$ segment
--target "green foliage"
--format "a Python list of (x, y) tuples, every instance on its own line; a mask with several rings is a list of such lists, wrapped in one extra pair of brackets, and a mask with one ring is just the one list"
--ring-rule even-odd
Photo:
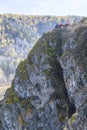
[(74, 114), (73, 114), (69, 121), (70, 126), (71, 125), (74, 124), (75, 121), (77, 116), (77, 113), (76, 113)]
[(85, 43), (86, 42), (87, 44), (87, 27), (86, 26), (84, 26), (80, 27), (80, 28), (76, 30), (77, 34), (76, 38), (75, 39), (79, 45), (81, 43)]
[(12, 87), (8, 89), (6, 93), (6, 103), (8, 106), (11, 102), (12, 103), (20, 102), (19, 98), (15, 92), (13, 87)]
[(46, 51), (49, 56), (49, 57), (53, 58), (52, 57), (54, 58), (57, 52), (56, 53), (56, 48), (51, 48), (53, 47), (49, 46), (49, 42), (47, 45), (46, 43)]
[(13, 84), (14, 84), (14, 80), (12, 83), (12, 86), (12, 87), (7, 90), (6, 92), (6, 96), (5, 101), (6, 99), (6, 105), (8, 105), (12, 103), (20, 103), (22, 107), (25, 107), (32, 108), (32, 106), (30, 102), (34, 99), (33, 97), (29, 98), (31, 97), (24, 99), (20, 98), (17, 94), (14, 89), (14, 85)]
[(59, 121), (64, 122), (65, 121), (65, 117), (61, 115), (59, 115)]
[(61, 57), (61, 58), (65, 58), (67, 56), (69, 56), (67, 55), (71, 52), (69, 51), (67, 51), (63, 53)]
[(31, 103), (30, 103), (33, 99), (33, 97), (30, 98), (25, 99), (21, 99), (20, 102), (20, 103), (22, 107), (32, 108), (33, 107)]
[(51, 70), (47, 69), (45, 70), (44, 71), (44, 72), (48, 78), (51, 78), (52, 74), (51, 75)]
[(28, 80), (28, 77), (26, 64), (26, 60), (22, 61), (21, 61), (18, 67), (17, 73), (22, 81), (24, 81)]

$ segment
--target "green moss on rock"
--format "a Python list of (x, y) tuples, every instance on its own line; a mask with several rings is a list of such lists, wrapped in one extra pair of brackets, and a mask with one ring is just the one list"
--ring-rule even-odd
[(17, 73), (22, 81), (24, 81), (28, 80), (27, 68), (26, 63), (28, 61), (25, 60), (23, 61), (21, 61), (18, 67)]
[(61, 115), (59, 115), (59, 121), (64, 122), (65, 121), (65, 117)]
[(53, 62), (57, 54), (57, 52), (60, 56), (62, 51), (61, 45), (62, 47), (62, 41), (60, 32), (57, 30), (56, 31), (54, 30), (53, 32), (49, 32), (43, 35), (42, 38), (39, 39), (33, 48), (30, 52), (28, 56), (28, 62), (31, 67), (32, 63), (34, 67), (34, 57), (37, 56), (38, 58), (37, 57), (38, 63), (37, 61), (38, 65), (41, 60), (41, 54), (43, 54), (49, 58), (47, 59), (51, 61), (49, 62)]
[(67, 55), (71, 52), (70, 51), (66, 51), (66, 52), (62, 54), (61, 58), (65, 58), (67, 56), (69, 56)]
[(12, 82), (12, 87), (8, 89), (7, 88), (6, 95), (6, 105), (10, 105), (8, 104), (13, 103), (19, 102), (19, 98), (14, 90), (14, 79)]
[(74, 114), (73, 114), (69, 121), (69, 125), (75, 124), (73, 123), (75, 122), (77, 115), (77, 113), (76, 113)]
[(44, 72), (49, 79), (52, 75), (51, 70), (47, 69), (45, 70), (44, 71)]
[(11, 103), (14, 103), (19, 102), (19, 98), (15, 92), (13, 87), (9, 88), (6, 92), (6, 103), (7, 105)]
[(78, 44), (87, 42), (87, 27), (85, 26), (81, 26), (80, 28), (76, 30), (77, 34), (75, 40), (75, 42), (76, 40)]
[[(32, 107), (31, 101), (35, 98), (31, 97), (30, 97), (26, 99), (20, 98), (15, 91), (14, 88), (13, 84), (15, 83), (12, 83), (12, 87), (7, 90), (6, 93), (6, 98), (5, 99), (6, 105), (8, 105), (12, 103), (21, 103), (19, 104), (23, 107), (33, 108)], [(13, 82), (14, 82), (14, 81), (13, 80)]]
[(26, 99), (22, 99), (21, 98), (20, 103), (22, 107), (32, 108), (33, 107), (31, 103), (30, 103), (32, 99), (33, 101), (33, 98), (28, 98)]

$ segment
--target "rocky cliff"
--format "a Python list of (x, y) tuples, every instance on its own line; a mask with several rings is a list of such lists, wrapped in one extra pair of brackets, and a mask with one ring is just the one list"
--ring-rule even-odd
[(44, 34), (37, 42), (34, 47), (30, 52), (26, 60), (20, 62), (17, 69), (16, 68), (16, 73), (14, 79), (12, 83), (12, 87), (7, 90), (4, 99), (0, 103), (0, 130), (87, 130), (87, 64), (86, 66), (87, 60), (87, 20), (85, 19), (78, 24), (68, 27), (64, 27), (56, 29), (51, 32)]
[(3, 97), (3, 93), (5, 89), (5, 88), (9, 87), (12, 80), (14, 76), (15, 72), (15, 70), (20, 61), (25, 59), (37, 40), (38, 39), (42, 36), (42, 34), (51, 30), (55, 28), (56, 23), (63, 22), (63, 23), (67, 21), (67, 20), (72, 24), (78, 22), (81, 18), (82, 17), (74, 16), (59, 17), (55, 16), (30, 16), (18, 15), (6, 14), (4, 15), (0, 15), (0, 99), (2, 95)]

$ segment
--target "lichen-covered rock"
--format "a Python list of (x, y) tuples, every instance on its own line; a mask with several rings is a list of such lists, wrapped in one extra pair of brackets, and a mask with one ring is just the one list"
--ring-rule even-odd
[[(63, 71), (58, 60), (58, 57), (60, 57), (62, 53), (62, 37), (61, 39), (62, 34), (62, 30), (53, 30), (55, 31), (46, 34), (38, 41), (28, 56), (28, 58), (20, 63), (16, 71), (16, 74), (11, 88), (7, 90), (4, 101), (3, 101), (5, 105), (4, 108), (2, 107), (3, 114), (2, 118), (1, 118), (3, 122), (2, 125), (2, 129), (9, 130), (20, 130), (24, 129), (31, 130), (62, 130), (64, 122), (66, 119), (68, 111), (67, 109), (69, 106), (67, 94), (64, 81), (63, 78)], [(14, 109), (13, 111), (11, 110)]]
[(7, 90), (4, 100), (0, 104), (0, 130), (87, 130), (87, 73), (87, 64), (86, 66), (87, 60), (87, 41), (86, 37), (87, 31), (86, 23), (82, 21), (82, 22), (77, 25), (69, 27), (60, 28), (48, 33), (43, 35), (37, 42), (34, 47), (29, 54), (26, 60), (22, 61), (19, 65), (16, 71), (15, 77), (12, 84), (11, 88)]
[[(87, 26), (83, 26), (83, 24), (80, 28), (76, 29), (76, 34), (73, 38), (75, 44), (74, 45), (72, 41), (72, 46), (74, 46), (70, 49), (65, 49), (65, 45), (63, 45), (63, 56), (62, 54), (60, 62), (63, 68), (64, 78), (70, 102), (74, 102), (72, 103), (75, 104), (76, 111), (78, 114), (75, 121), (72, 124), (68, 123), (68, 127), (67, 130), (86, 130), (87, 128), (87, 96), (87, 77), (86, 79), (87, 71), (87, 39)], [(69, 47), (71, 44), (71, 42), (66, 42), (66, 45), (70, 43)], [(69, 120), (72, 120), (72, 116), (71, 119)]]

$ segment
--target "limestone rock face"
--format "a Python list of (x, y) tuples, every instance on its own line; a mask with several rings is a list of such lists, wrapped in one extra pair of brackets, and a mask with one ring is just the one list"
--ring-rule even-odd
[(3, 101), (0, 104), (0, 130), (86, 130), (87, 128), (87, 71), (87, 64), (86, 66), (87, 60), (87, 31), (86, 22), (82, 21), (79, 25), (75, 25), (70, 27), (65, 27), (54, 30), (53, 31), (43, 35), (37, 42), (34, 47), (29, 54), (26, 60), (20, 62), (15, 75), (11, 88), (7, 90)]
[(62, 24), (62, 20), (64, 21), (63, 23), (66, 23), (67, 21), (68, 20), (70, 24), (77, 23), (82, 19), (82, 17), (74, 16), (61, 17), (53, 16), (36, 16), (26, 15), (8, 14), (0, 14), (0, 68), (4, 73), (4, 75), (0, 75), (0, 87), (2, 87), (2, 82), (4, 86), (5, 85), (9, 85), (13, 79), (15, 74), (15, 71), (20, 61), (25, 59), (30, 50), (31, 50), (38, 39), (45, 33), (54, 29), (56, 24), (57, 22), (58, 24), (60, 20)]
[[(86, 78), (87, 72), (87, 64), (86, 66), (87, 60), (87, 37), (86, 39), (87, 33), (87, 26), (82, 26), (76, 30), (76, 34), (73, 38), (71, 43), (71, 41), (66, 42), (62, 47), (63, 47), (63, 56), (62, 54), (60, 62), (63, 69), (64, 79), (66, 86), (66, 87), (70, 102), (74, 102), (72, 103), (75, 104), (76, 113), (77, 113), (73, 120), (73, 115), (71, 118), (68, 124), (67, 130), (86, 130), (87, 128), (87, 95), (87, 76)], [(66, 46), (70, 47), (69, 48), (66, 49)], [(85, 20), (84, 20), (84, 22), (87, 21)], [(85, 23), (86, 25), (87, 22)], [(71, 47), (69, 46), (73, 46)]]

